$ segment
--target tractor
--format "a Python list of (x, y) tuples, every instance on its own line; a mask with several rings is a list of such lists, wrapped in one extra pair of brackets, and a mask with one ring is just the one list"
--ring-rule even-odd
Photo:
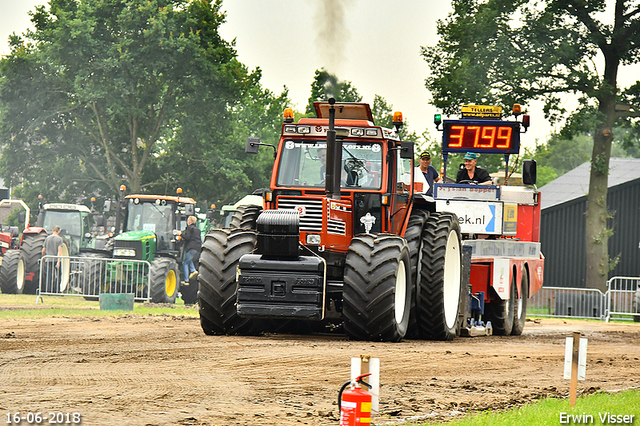
[[(406, 337), (450, 340), (458, 335), (464, 323), (468, 298), (468, 269), (462, 266), (469, 261), (469, 254), (463, 255), (460, 228), (456, 214), (435, 211), (433, 202), (421, 207), (414, 203), (413, 167), (414, 143), (399, 140), (399, 130), (402, 125), (402, 113), (394, 113), (394, 129), (375, 126), (369, 104), (340, 102), (315, 102), (316, 118), (303, 118), (294, 124), (292, 109), (285, 110), (284, 118), (269, 189), (263, 191), (264, 209), (254, 220), (245, 220), (242, 228), (213, 230), (207, 234), (201, 251), (198, 294), (201, 326), (205, 334), (251, 334), (263, 331), (285, 331), (341, 328), (350, 339), (397, 342)], [(245, 151), (254, 155), (262, 144), (257, 138), (248, 138)]]
[[(180, 291), (186, 304), (196, 303), (197, 295), (197, 285), (195, 281), (187, 285), (180, 285), (182, 255), (180, 238), (177, 231), (185, 228), (187, 216), (196, 215), (194, 199), (180, 196), (163, 196), (143, 194), (125, 196), (125, 209), (123, 225), (123, 232), (113, 238), (113, 259), (104, 265), (97, 262), (90, 273), (93, 289), (90, 293), (95, 296), (102, 292), (110, 292), (114, 286), (122, 284), (128, 287), (127, 291), (133, 292), (140, 297), (148, 298), (155, 303), (174, 303)], [(149, 269), (138, 268), (136, 263), (126, 260), (146, 261), (150, 263)], [(206, 217), (198, 220), (206, 228)], [(149, 275), (149, 287), (143, 276)]]

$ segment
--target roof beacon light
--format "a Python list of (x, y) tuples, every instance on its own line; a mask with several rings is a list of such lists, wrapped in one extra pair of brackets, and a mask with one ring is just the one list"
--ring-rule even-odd
[(517, 117), (517, 116), (521, 114), (521, 105), (519, 104), (514, 104), (512, 108), (512, 111), (513, 115)]
[(290, 108), (286, 108), (283, 114), (285, 123), (291, 123), (294, 121), (294, 117), (293, 110)]
[(182, 188), (178, 187), (180, 188), (177, 188), (176, 193), (178, 194), (182, 194)]
[(120, 189), (121, 193), (122, 192), (126, 191), (126, 187), (125, 185), (121, 185), (119, 189)]
[(398, 111), (395, 111), (393, 115), (393, 124), (396, 128), (396, 130), (399, 130), (403, 125), (403, 116), (402, 112)]

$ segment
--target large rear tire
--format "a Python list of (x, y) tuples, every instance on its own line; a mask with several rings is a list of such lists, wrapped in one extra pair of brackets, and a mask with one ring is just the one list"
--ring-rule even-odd
[(411, 263), (406, 240), (395, 235), (361, 235), (353, 238), (346, 256), (343, 293), (343, 311), (345, 332), (350, 339), (397, 342), (405, 336), (408, 328), (411, 305)]
[(460, 326), (461, 311), (463, 304), (461, 298), (466, 294), (466, 290), (462, 284), (462, 256), (460, 230), (456, 215), (449, 213), (432, 213), (426, 222), (423, 234), (422, 254), (417, 308), (418, 316), (418, 323), (423, 337), (432, 340), (451, 340), (459, 334)]
[(416, 339), (420, 337), (420, 331), (417, 318), (417, 304), (419, 289), (419, 275), (421, 267), (420, 263), (422, 256), (421, 252), (423, 239), (422, 235), (425, 223), (429, 215), (427, 211), (417, 210), (411, 214), (405, 235), (410, 256), (411, 264), (411, 280), (412, 286), (411, 303), (411, 307), (408, 330), (405, 338), (412, 339)]
[(8, 250), (4, 255), (0, 269), (0, 289), (3, 294), (23, 294), (25, 283), (25, 260), (23, 254), (20, 250)]
[(513, 326), (511, 332), (512, 335), (521, 335), (523, 331), (525, 326), (526, 316), (528, 297), (528, 289), (529, 283), (528, 274), (525, 269), (522, 273), (521, 286), (521, 290), (519, 296), (516, 300), (514, 304), (514, 319)]
[(238, 228), (243, 229), (249, 229), (256, 230), (256, 222), (258, 217), (262, 211), (262, 207), (251, 205), (237, 207), (241, 214), (241, 219)]
[(232, 229), (214, 229), (207, 234), (201, 249), (198, 279), (199, 285), (198, 298), (200, 319), (202, 328), (205, 334), (209, 335), (230, 334), (243, 335), (255, 333), (253, 320), (238, 316), (236, 307), (237, 291), (237, 268), (239, 260), (243, 255), (252, 252), (256, 246), (257, 238), (255, 231)]
[(168, 258), (157, 258), (150, 264), (150, 294), (152, 303), (175, 303), (176, 298), (179, 290), (179, 279), (178, 264), (174, 259)]
[(40, 281), (40, 264), (39, 262), (42, 257), (42, 250), (47, 234), (44, 232), (36, 234), (29, 234), (23, 235), (23, 241), (21, 247), (25, 262), (26, 274), (33, 273), (33, 279), (30, 281), (25, 281), (24, 294), (35, 294), (39, 287)]
[(509, 335), (512, 331), (514, 323), (514, 307), (517, 291), (515, 273), (512, 274), (510, 296), (508, 300), (492, 300), (490, 303), (486, 304), (486, 319), (491, 322), (494, 335)]

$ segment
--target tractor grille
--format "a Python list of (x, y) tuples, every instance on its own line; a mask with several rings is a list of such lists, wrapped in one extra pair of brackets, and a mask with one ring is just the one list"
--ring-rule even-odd
[(277, 207), (279, 209), (289, 209), (296, 210), (299, 212), (304, 212), (299, 216), (300, 232), (311, 232), (318, 233), (322, 232), (322, 219), (323, 199), (311, 199), (291, 198), (281, 197), (278, 198)]
[(346, 231), (346, 227), (345, 222), (337, 220), (328, 220), (327, 227), (327, 231), (330, 233), (336, 234), (345, 235)]

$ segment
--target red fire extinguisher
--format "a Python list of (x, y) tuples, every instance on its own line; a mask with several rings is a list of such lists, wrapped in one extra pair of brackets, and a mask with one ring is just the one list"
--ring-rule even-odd
[[(363, 381), (362, 378), (372, 374), (369, 373), (358, 376), (354, 382), (348, 381), (341, 387), (338, 398), (338, 402), (340, 413), (340, 426), (346, 426), (371, 425), (371, 420), (372, 394), (358, 386), (363, 385), (371, 389), (371, 385)], [(346, 390), (344, 389), (351, 384), (351, 388)]]

